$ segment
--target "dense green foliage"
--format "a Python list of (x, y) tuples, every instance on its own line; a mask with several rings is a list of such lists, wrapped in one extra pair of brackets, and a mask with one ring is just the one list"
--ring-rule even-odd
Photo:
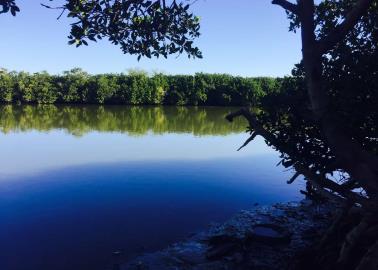
[(247, 124), (243, 118), (230, 124), (223, 118), (235, 108), (229, 107), (210, 107), (156, 106), (102, 106), (90, 105), (86, 106), (64, 105), (0, 105), (0, 132), (5, 133), (12, 132), (36, 130), (45, 132), (58, 129), (63, 130), (76, 136), (80, 136), (92, 131), (103, 132), (116, 132), (127, 133), (134, 136), (145, 135), (150, 132), (157, 134), (161, 134), (169, 132), (182, 133), (190, 133), (197, 136), (214, 135), (226, 135), (232, 133), (238, 133), (243, 132)]
[(170, 105), (216, 105), (227, 106), (257, 105), (261, 97), (278, 89), (282, 80), (270, 78), (248, 78), (219, 74), (206, 74), (200, 73), (193, 75), (171, 75), (155, 74), (150, 76), (144, 72), (133, 71), (126, 74), (114, 74), (90, 75), (79, 69), (74, 69), (59, 75), (50, 75), (44, 72), (34, 74), (0, 71), (0, 103), (36, 103), (41, 104), (64, 103), (118, 104), (142, 105), (155, 105), (159, 104)]
[(87, 45), (89, 41), (95, 41), (99, 39), (106, 38), (112, 43), (120, 46), (121, 50), (125, 53), (138, 55), (138, 60), (143, 56), (148, 58), (161, 56), (166, 57), (170, 54), (181, 53), (185, 52), (190, 57), (197, 58), (201, 58), (202, 54), (198, 48), (194, 46), (194, 39), (200, 36), (199, 29), (200, 31), (199, 17), (195, 16), (189, 9), (190, 3), (185, 1), (137, 0), (122, 0), (118, 1), (110, 0), (83, 1), (71, 0), (66, 0), (61, 8), (65, 11), (67, 16), (74, 19), (75, 23), (71, 25), (71, 31), (69, 37), (69, 44), (75, 44), (76, 46)]
[[(87, 0), (83, 1), (73, 0), (58, 1), (50, 0), (52, 6), (42, 3), (41, 5), (47, 8), (57, 10), (61, 10), (58, 19), (64, 15), (74, 20), (71, 24), (71, 29), (68, 44), (77, 46), (86, 45), (91, 41), (95, 42), (104, 38), (108, 39), (112, 44), (120, 46), (121, 50), (125, 53), (138, 55), (138, 61), (142, 56), (150, 58), (162, 56), (166, 58), (171, 54), (181, 54), (185, 52), (189, 58), (202, 58), (202, 54), (198, 47), (194, 46), (194, 40), (200, 36), (200, 19), (191, 12), (189, 8), (191, 3), (187, 1), (141, 0)], [(0, 0), (0, 14), (5, 13), (9, 13), (15, 16), (20, 10), (15, 0)]]

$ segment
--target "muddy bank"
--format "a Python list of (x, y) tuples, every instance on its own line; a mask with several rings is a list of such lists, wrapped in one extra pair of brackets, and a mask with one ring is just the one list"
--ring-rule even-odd
[(144, 254), (128, 262), (115, 265), (114, 269), (129, 270), (151, 269), (158, 270), (188, 269), (192, 270), (213, 269), (264, 269), (268, 270), (279, 269), (291, 269), (295, 264), (297, 255), (313, 244), (321, 235), (331, 222), (334, 208), (328, 204), (314, 205), (309, 201), (305, 200), (297, 203), (276, 204), (271, 206), (257, 206), (252, 209), (242, 211), (228, 221), (222, 224), (212, 224), (208, 230), (201, 232), (182, 242), (174, 244), (163, 250), (152, 253)]

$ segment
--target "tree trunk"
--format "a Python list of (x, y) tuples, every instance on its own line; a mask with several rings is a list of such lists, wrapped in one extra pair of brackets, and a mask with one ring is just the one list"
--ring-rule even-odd
[(378, 157), (372, 154), (366, 152), (363, 148), (344, 132), (333, 115), (327, 112), (329, 103), (326, 89), (324, 89), (323, 80), (322, 55), (320, 51), (320, 47), (316, 39), (315, 33), (314, 10), (314, 0), (301, 0), (298, 4), (300, 8), (300, 12), (302, 41), (302, 47), (303, 61), (308, 94), (311, 104), (313, 114), (321, 129), (323, 134), (335, 155), (338, 162), (344, 170), (360, 182), (367, 192), (372, 196), (377, 196), (378, 192)]
[(378, 270), (378, 241), (376, 241), (376, 242), (369, 250), (365, 255), (356, 269), (359, 270)]

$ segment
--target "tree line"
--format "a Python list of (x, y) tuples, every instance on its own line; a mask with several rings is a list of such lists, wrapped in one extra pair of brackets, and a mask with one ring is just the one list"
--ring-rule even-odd
[(261, 97), (278, 90), (282, 83), (282, 79), (263, 77), (250, 78), (220, 74), (210, 74), (198, 73), (194, 75), (167, 75), (159, 73), (150, 75), (142, 71), (131, 71), (127, 74), (111, 74), (91, 75), (80, 69), (76, 68), (59, 75), (51, 75), (45, 72), (31, 74), (26, 72), (9, 72), (5, 70), (0, 70), (0, 103), (15, 103), (60, 104), (64, 103), (73, 104), (118, 104), (141, 105), (201, 105), (224, 106), (253, 106), (258, 104)]

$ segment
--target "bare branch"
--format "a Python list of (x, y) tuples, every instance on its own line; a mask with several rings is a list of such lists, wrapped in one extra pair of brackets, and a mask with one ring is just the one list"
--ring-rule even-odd
[(237, 151), (239, 151), (246, 146), (252, 141), (254, 140), (254, 139), (257, 135), (254, 131), (252, 134), (244, 143)]
[(306, 179), (311, 182), (314, 186), (318, 188), (318, 191), (322, 191), (324, 196), (324, 192), (328, 192), (324, 189), (328, 189), (339, 194), (341, 196), (353, 202), (356, 202), (361, 204), (365, 204), (367, 203), (367, 199), (361, 196), (354, 192), (349, 190), (344, 187), (325, 177), (321, 177), (321, 176), (313, 172), (309, 169), (302, 166), (298, 164), (294, 165), (296, 171), (305, 176)]
[(319, 41), (319, 52), (321, 55), (332, 49), (336, 44), (343, 40), (350, 30), (356, 25), (358, 21), (367, 11), (373, 2), (373, 0), (358, 0), (355, 5), (352, 9), (346, 16), (343, 22), (336, 27), (328, 36)]
[(276, 142), (276, 139), (274, 135), (273, 135), (264, 128), (257, 120), (254, 114), (252, 113), (247, 109), (242, 109), (238, 111), (237, 111), (226, 116), (226, 119), (231, 122), (232, 122), (234, 118), (241, 116), (245, 117), (249, 123), (250, 126), (256, 134), (261, 136), (267, 140), (273, 143)]
[[(363, 197), (338, 184), (335, 182), (314, 172), (309, 168), (307, 168), (297, 163), (293, 165), (295, 171), (301, 174), (315, 187), (316, 187), (318, 192), (322, 193), (322, 195), (329, 198), (336, 197), (334, 192), (338, 193), (342, 197), (358, 203), (363, 204), (366, 202), (366, 198)], [(246, 118), (255, 135), (260, 135), (280, 151), (286, 153), (290, 153), (290, 149), (285, 145), (280, 144), (275, 136), (271, 133), (259, 122), (254, 114), (247, 109), (245, 108), (230, 114), (226, 116), (226, 119), (231, 122), (236, 117), (242, 116)], [(249, 142), (249, 139), (246, 141)]]
[(60, 9), (62, 10), (58, 17), (57, 18), (58, 21), (62, 16), (66, 10), (66, 8), (64, 6), (60, 7), (62, 6), (56, 7), (52, 7), (48, 5), (41, 3), (40, 4), (40, 5), (48, 9)]
[(292, 184), (301, 174), (298, 172), (296, 172), (293, 176), (292, 178), (287, 181), (287, 184)]
[(297, 5), (290, 2), (286, 0), (272, 0), (272, 4), (278, 5), (285, 9), (286, 10), (295, 14), (298, 14), (298, 7)]

